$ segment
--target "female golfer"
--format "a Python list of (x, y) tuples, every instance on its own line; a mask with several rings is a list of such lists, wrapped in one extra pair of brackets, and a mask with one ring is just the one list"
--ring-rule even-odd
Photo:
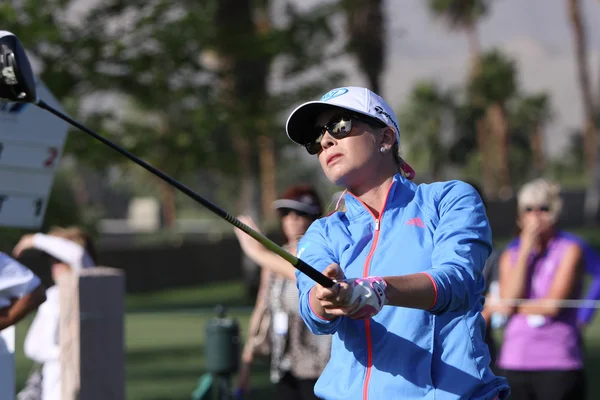
[(489, 367), (490, 357), (484, 341), (485, 323), (482, 315), (484, 282), (482, 269), (491, 251), (491, 231), (481, 199), (473, 187), (463, 182), (454, 181), (417, 185), (411, 182), (415, 171), (399, 157), (400, 134), (396, 117), (390, 106), (380, 97), (366, 88), (345, 87), (331, 90), (319, 100), (304, 104), (294, 110), (287, 121), (287, 135), (317, 157), (326, 176), (332, 183), (347, 188), (344, 197), (345, 208), (313, 223), (298, 244), (298, 257), (338, 282), (333, 288), (322, 287), (301, 273), (297, 274), (301, 315), (310, 329), (317, 334), (333, 334), (331, 358), (315, 387), (315, 394), (322, 399), (506, 399), (510, 390), (504, 378), (495, 376)]

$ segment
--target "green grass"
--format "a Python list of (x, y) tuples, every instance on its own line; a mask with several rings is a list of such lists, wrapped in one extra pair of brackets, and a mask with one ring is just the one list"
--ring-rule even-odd
[[(126, 298), (127, 311), (125, 319), (126, 363), (126, 399), (131, 400), (148, 400), (189, 399), (201, 376), (206, 372), (204, 364), (204, 338), (205, 326), (214, 315), (213, 307), (217, 304), (223, 304), (232, 308), (228, 315), (238, 321), (243, 339), (245, 339), (251, 308), (244, 294), (242, 282), (230, 282), (210, 286), (161, 291), (154, 293), (131, 295)], [(31, 367), (31, 361), (27, 359), (23, 353), (23, 340), (33, 318), (29, 317), (17, 325), (16, 352), (17, 388), (22, 388)], [(252, 379), (253, 399), (272, 399), (272, 390), (268, 375), (268, 365), (265, 361), (257, 360)]]
[(136, 294), (127, 296), (126, 305), (128, 311), (156, 311), (175, 310), (194, 309), (212, 307), (218, 304), (233, 308), (246, 307), (253, 305), (246, 296), (245, 287), (241, 281), (235, 281), (199, 287), (181, 288), (164, 290), (152, 293)]
[[(206, 324), (214, 314), (213, 306), (222, 303), (231, 309), (230, 315), (238, 320), (244, 339), (251, 309), (240, 281), (191, 288), (168, 290), (145, 294), (127, 296), (126, 333), (126, 388), (128, 400), (146, 400), (189, 399), (201, 375), (205, 372), (204, 359), (204, 330)], [(600, 399), (600, 381), (595, 378), (600, 375), (600, 317), (584, 333), (586, 348), (586, 361), (589, 399)], [(254, 390), (252, 398), (268, 400), (274, 398), (271, 385), (268, 378), (268, 365), (263, 361), (256, 364), (252, 380)], [(21, 387), (27, 376), (31, 363), (24, 356), (22, 349), (23, 339), (32, 318), (28, 318), (17, 325), (17, 387)], [(600, 249), (600, 230), (583, 229), (575, 232), (585, 238)]]
[[(170, 312), (142, 313), (129, 312), (126, 317), (126, 392), (128, 400), (156, 400), (189, 399), (201, 375), (205, 372), (204, 361), (204, 327), (212, 316), (208, 313)], [(589, 386), (589, 399), (600, 399), (600, 381), (594, 379), (600, 374), (600, 318), (585, 331), (587, 357), (586, 363)], [(253, 399), (274, 399), (272, 388), (268, 378), (268, 366), (265, 361), (257, 363), (253, 375)], [(30, 368), (30, 361), (25, 358), (22, 351), (23, 338), (31, 320), (31, 317), (17, 325), (17, 387), (22, 387)], [(246, 331), (250, 311), (234, 311), (230, 315), (238, 320), (244, 338)]]
[[(126, 318), (126, 399), (131, 400), (148, 400), (189, 399), (199, 379), (206, 371), (204, 365), (204, 327), (212, 316), (206, 313), (199, 314), (175, 312), (158, 312), (156, 313), (127, 313)], [(17, 389), (22, 387), (32, 364), (23, 354), (22, 345), (31, 317), (17, 325), (17, 350), (16, 355)], [(271, 385), (268, 379), (268, 365), (264, 362), (257, 362), (253, 376), (253, 398), (270, 399), (272, 395)], [(236, 318), (245, 337), (250, 311), (231, 312), (232, 317)]]

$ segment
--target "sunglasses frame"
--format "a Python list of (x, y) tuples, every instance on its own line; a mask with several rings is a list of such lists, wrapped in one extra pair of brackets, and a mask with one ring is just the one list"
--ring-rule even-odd
[(281, 208), (277, 210), (277, 212), (280, 218), (282, 218), (288, 215), (293, 212), (294, 213), (299, 217), (312, 218), (314, 217), (314, 215), (301, 211), (295, 209), (287, 208)]
[(527, 213), (535, 211), (545, 212), (549, 212), (551, 211), (551, 207), (548, 205), (544, 205), (546, 204), (535, 207), (531, 206), (527, 206), (522, 210)]
[[(304, 144), (304, 146), (309, 154), (314, 155), (318, 154), (323, 149), (320, 143), (325, 133), (328, 132), (333, 137), (338, 140), (347, 137), (351, 132), (353, 127), (352, 124), (352, 120), (356, 120), (365, 123), (370, 126), (375, 127), (383, 128), (387, 126), (384, 122), (376, 118), (356, 113), (349, 112), (333, 116), (328, 123), (322, 126), (316, 128), (320, 133), (315, 140)], [(348, 122), (350, 122), (350, 129), (346, 132), (340, 134), (332, 132), (334, 127), (346, 118), (348, 118)]]

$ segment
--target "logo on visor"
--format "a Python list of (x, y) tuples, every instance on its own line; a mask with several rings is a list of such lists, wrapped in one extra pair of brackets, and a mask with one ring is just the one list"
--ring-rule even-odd
[(380, 106), (375, 106), (375, 111), (379, 114), (381, 114), (385, 116), (392, 122), (396, 129), (399, 134), (400, 130), (396, 122), (389, 113), (388, 113)]
[(340, 89), (334, 89), (330, 91), (321, 97), (320, 101), (328, 101), (332, 99), (340, 96), (348, 92), (348, 89), (342, 88)]

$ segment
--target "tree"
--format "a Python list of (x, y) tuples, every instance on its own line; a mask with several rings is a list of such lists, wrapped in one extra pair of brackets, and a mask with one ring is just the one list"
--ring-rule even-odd
[(453, 101), (450, 93), (442, 90), (434, 81), (421, 81), (414, 86), (409, 96), (407, 105), (401, 113), (400, 122), (402, 132), (408, 132), (405, 147), (410, 152), (413, 162), (429, 172), (432, 180), (437, 181), (441, 180), (444, 167), (447, 163), (449, 154), (448, 144), (450, 140), (443, 138), (444, 133), (449, 134), (451, 130), (451, 118)]
[[(318, 5), (302, 13), (291, 5), (283, 10), (285, 23), (275, 24), (271, 4), (268, 0), (238, 2), (211, 0), (204, 2), (159, 0), (154, 2), (111, 0), (97, 3), (75, 22), (65, 19), (72, 2), (51, 0), (42, 5), (16, 0), (10, 5), (0, 4), (0, 12), (5, 28), (17, 33), (32, 57), (40, 61), (42, 78), (67, 108), (68, 112), (92, 128), (179, 180), (191, 179), (202, 170), (239, 178), (244, 183), (250, 175), (255, 181), (260, 167), (265, 195), (263, 209), (269, 208), (276, 191), (274, 187), (278, 144), (292, 144), (279, 138), (282, 131), (278, 123), (281, 112), (297, 102), (322, 92), (341, 77), (338, 72), (329, 70), (307, 78), (307, 73), (318, 68), (330, 53), (333, 35), (329, 19), (337, 4)], [(128, 169), (132, 165), (111, 150), (77, 132), (69, 136), (66, 153), (75, 155), (79, 161), (103, 168), (114, 163)], [(79, 111), (85, 95), (107, 94), (117, 105), (111, 108)], [(165, 218), (171, 224), (175, 221), (176, 197), (172, 188), (159, 182)], [(270, 86), (271, 67), (276, 61), (281, 68), (277, 71), (286, 84), (275, 92)], [(244, 209), (248, 196), (237, 196), (242, 199), (239, 208)], [(151, 178), (146, 172), (134, 167), (144, 179)], [(241, 189), (236, 195), (249, 192)]]
[(486, 108), (486, 118), (491, 135), (487, 136), (492, 140), (488, 141), (486, 150), (483, 154), (493, 156), (495, 175), (495, 190), (491, 196), (498, 195), (501, 190), (503, 195), (509, 196), (512, 192), (510, 176), (510, 161), (509, 156), (510, 136), (509, 123), (506, 106), (509, 99), (516, 94), (516, 64), (495, 49), (484, 54), (481, 60), (481, 72), (469, 83), (469, 90), (471, 98), (478, 99)]
[(597, 136), (597, 128), (595, 120), (596, 108), (592, 94), (593, 90), (588, 65), (587, 40), (585, 28), (579, 0), (568, 0), (568, 5), (569, 17), (573, 34), (573, 42), (575, 49), (575, 59), (577, 67), (579, 83), (584, 113), (584, 126), (585, 158), (586, 168), (590, 177), (596, 164), (596, 160), (598, 151)]
[[(153, 164), (178, 179), (205, 169), (223, 171), (239, 179), (238, 210), (243, 211), (260, 197), (256, 188), (257, 174), (257, 143), (261, 143), (259, 155), (263, 179), (270, 197), (274, 197), (272, 172), (275, 168), (275, 156), (271, 139), (275, 133), (271, 126), (280, 111), (298, 96), (323, 90), (323, 83), (335, 76), (331, 71), (277, 95), (287, 96), (286, 101), (275, 101), (268, 84), (271, 65), (276, 58), (285, 58), (285, 76), (292, 78), (301, 74), (324, 58), (325, 46), (331, 37), (326, 16), (330, 6), (321, 6), (300, 14), (293, 6), (286, 9), (287, 25), (273, 28), (269, 18), (269, 1), (208, 1), (200, 5), (191, 1), (170, 2), (162, 0), (138, 7), (132, 22), (116, 33), (97, 27), (112, 40), (103, 50), (104, 66), (96, 80), (97, 88), (124, 94), (135, 113), (128, 118), (120, 118), (113, 132), (137, 154), (150, 156)], [(127, 4), (114, 0), (99, 5), (92, 15), (102, 15), (111, 12), (116, 20), (131, 12)], [(163, 202), (166, 213), (165, 219), (172, 224), (175, 218), (175, 196), (172, 187), (163, 186)]]
[(381, 87), (380, 77), (385, 65), (386, 57), (385, 46), (386, 24), (384, 17), (384, 5), (383, 0), (345, 0), (343, 4), (346, 14), (346, 28), (349, 38), (348, 48), (350, 52), (356, 56), (360, 70), (366, 75), (369, 83), (369, 87), (376, 93), (380, 93)]
[(429, 7), (433, 15), (446, 21), (446, 22), (452, 30), (464, 31), (468, 39), (469, 51), (471, 62), (471, 67), (470, 76), (472, 77), (477, 74), (479, 67), (479, 63), (481, 48), (477, 32), (477, 24), (480, 19), (488, 13), (490, 0), (429, 0)]
[(544, 150), (544, 132), (545, 124), (551, 120), (552, 116), (552, 111), (550, 105), (550, 99), (548, 93), (541, 93), (537, 94), (522, 96), (517, 99), (517, 103), (511, 119), (512, 123), (516, 129), (523, 131), (525, 136), (529, 139), (529, 144), (533, 158), (533, 165), (536, 177), (541, 176), (546, 166)]
[[(481, 66), (481, 47), (477, 32), (477, 22), (489, 12), (490, 0), (429, 0), (429, 8), (433, 15), (444, 20), (452, 30), (464, 31), (467, 37), (470, 60), (469, 80), (474, 80), (480, 72)], [(472, 105), (468, 108), (476, 112), (471, 117), (475, 117), (476, 137), (480, 155), (481, 174), (483, 179), (483, 190), (489, 196), (493, 196), (493, 167), (488, 160), (492, 159), (492, 154), (487, 153), (489, 139), (487, 129), (485, 109), (480, 98), (471, 98)]]
[(598, 105), (594, 105), (593, 92), (588, 65), (587, 40), (581, 8), (579, 0), (567, 0), (568, 14), (573, 34), (573, 42), (575, 50), (575, 61), (577, 66), (578, 76), (584, 114), (583, 129), (584, 155), (587, 177), (588, 175), (588, 189), (586, 195), (585, 207), (586, 221), (594, 225), (600, 201), (600, 163), (598, 157), (598, 137), (599, 123), (596, 119), (600, 113), (600, 100)]

